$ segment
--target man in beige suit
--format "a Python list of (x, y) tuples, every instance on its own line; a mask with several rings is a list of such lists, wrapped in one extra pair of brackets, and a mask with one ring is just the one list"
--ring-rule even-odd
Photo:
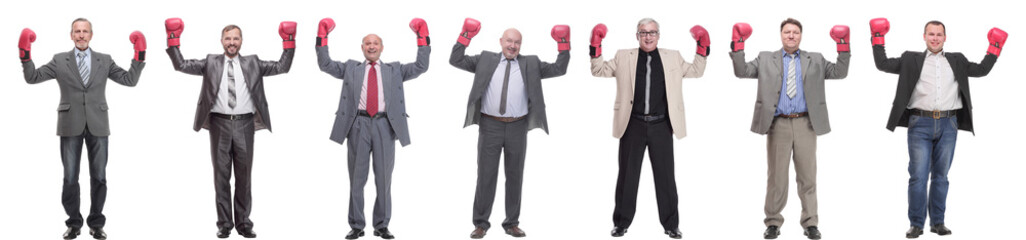
[(764, 222), (767, 228), (764, 234), (764, 239), (775, 239), (780, 234), (779, 227), (783, 221), (781, 213), (787, 201), (787, 195), (789, 164), (793, 153), (798, 191), (802, 204), (802, 212), (800, 222), (808, 239), (819, 239), (816, 188), (816, 136), (830, 132), (825, 96), (824, 79), (841, 79), (846, 77), (850, 56), (848, 40), (849, 27), (841, 25), (834, 26), (830, 34), (837, 43), (837, 64), (829, 62), (819, 53), (799, 50), (802, 30), (801, 23), (790, 17), (781, 23), (780, 35), (783, 46), (781, 50), (760, 52), (757, 58), (750, 62), (745, 63), (744, 41), (752, 34), (752, 28), (747, 23), (739, 23), (734, 26), (730, 53), (735, 75), (740, 78), (758, 78), (758, 90), (751, 130), (756, 133), (767, 135), (768, 179), (764, 210), (766, 215)]
[(644, 152), (648, 148), (655, 181), (660, 221), (667, 235), (676, 239), (682, 238), (679, 230), (678, 201), (674, 173), (673, 134), (679, 139), (686, 135), (682, 91), (682, 79), (702, 77), (705, 67), (709, 44), (708, 32), (697, 24), (691, 31), (698, 44), (693, 63), (685, 62), (678, 51), (657, 48), (659, 37), (659, 24), (650, 17), (639, 21), (637, 28), (638, 49), (624, 49), (617, 52), (613, 59), (605, 62), (601, 56), (601, 42), (607, 31), (605, 24), (599, 24), (593, 29), (591, 41), (591, 71), (595, 77), (617, 77), (617, 93), (614, 109), (613, 137), (620, 139), (619, 154), (619, 170), (615, 195), (615, 207), (613, 217), (614, 227), (610, 235), (617, 237), (623, 236), (632, 222), (635, 211), (639, 181)]

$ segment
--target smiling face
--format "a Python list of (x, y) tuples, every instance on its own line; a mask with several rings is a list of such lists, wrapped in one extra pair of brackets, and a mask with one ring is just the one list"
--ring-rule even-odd
[(70, 34), (72, 40), (73, 40), (77, 49), (84, 50), (89, 47), (89, 43), (92, 37), (92, 33), (91, 23), (85, 20), (78, 20), (73, 22), (72, 26), (72, 30)]
[(656, 49), (659, 39), (659, 31), (658, 24), (654, 22), (648, 22), (638, 26), (637, 37), (639, 41), (639, 45), (641, 50), (646, 52), (650, 52)]
[(785, 24), (781, 30), (781, 39), (783, 46), (784, 50), (789, 53), (794, 53), (799, 47), (801, 40), (801, 29), (797, 25), (793, 24)]
[(236, 28), (222, 32), (221, 42), (225, 51), (225, 55), (229, 57), (233, 57), (237, 56), (240, 50), (242, 42), (241, 29)]
[(520, 32), (516, 29), (510, 28), (505, 31), (500, 39), (500, 44), (503, 50), (502, 49), (503, 56), (507, 59), (513, 59), (517, 57), (519, 53), (520, 48), (522, 41), (522, 37)]
[(371, 62), (376, 62), (379, 60), (381, 52), (383, 51), (383, 46), (382, 41), (380, 37), (374, 34), (369, 34), (363, 38), (361, 46), (364, 55), (367, 60)]
[(924, 36), (924, 40), (930, 52), (937, 53), (943, 50), (943, 45), (946, 40), (945, 27), (939, 24), (929, 24), (925, 27)]

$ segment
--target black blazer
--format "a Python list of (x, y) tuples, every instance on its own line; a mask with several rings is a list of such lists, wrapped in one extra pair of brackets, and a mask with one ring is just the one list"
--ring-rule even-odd
[[(909, 111), (907, 107), (921, 73), (926, 55), (925, 52), (915, 52), (907, 51), (899, 58), (887, 58), (885, 48), (878, 45), (873, 47), (875, 64), (880, 71), (899, 74), (898, 82), (895, 97), (886, 128), (892, 131), (898, 126), (908, 127)], [(969, 62), (963, 54), (955, 52), (946, 52), (945, 57), (951, 66), (955, 80), (958, 84), (958, 93), (961, 98), (963, 107), (957, 111), (958, 129), (974, 132), (973, 126), (971, 97), (969, 87), (968, 77), (982, 77), (988, 74), (997, 60), (997, 56), (988, 53), (981, 63)]]

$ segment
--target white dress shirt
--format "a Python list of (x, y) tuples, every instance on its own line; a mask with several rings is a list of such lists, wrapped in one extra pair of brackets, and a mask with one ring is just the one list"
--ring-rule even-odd
[[(384, 88), (382, 78), (381, 65), (382, 61), (379, 59), (374, 66), (376, 72), (378, 99), (378, 112), (381, 113), (386, 111), (385, 98), (383, 91)], [(358, 107), (359, 110), (366, 110), (367, 96), (367, 92), (369, 76), (371, 66), (369, 61), (365, 60), (364, 62), (365, 66), (365, 74), (361, 91), (360, 97), (360, 101)]]
[[(482, 103), (481, 112), (488, 115), (503, 117), (521, 117), (528, 114), (528, 99), (526, 93), (525, 81), (519, 68), (519, 62), (515, 59), (507, 60), (504, 56), (500, 55), (500, 61), (485, 92), (482, 97)], [(504, 79), (507, 62), (510, 62), (510, 72), (507, 93), (506, 111), (505, 114), (500, 114), (500, 106)]]
[[(232, 115), (254, 113), (254, 106), (251, 100), (250, 94), (238, 57), (232, 58), (225, 56), (225, 61), (223, 67), (223, 71), (219, 88), (216, 100), (210, 112)], [(228, 62), (232, 61), (236, 98), (236, 105), (234, 109), (228, 105), (230, 96), (228, 90), (229, 86), (228, 71)]]
[(933, 53), (928, 51), (923, 66), (920, 78), (916, 85), (908, 106), (909, 109), (917, 109), (929, 111), (937, 110), (942, 111), (956, 110), (962, 108), (962, 104), (961, 99), (958, 93), (958, 84), (954, 79), (953, 71), (943, 52)]

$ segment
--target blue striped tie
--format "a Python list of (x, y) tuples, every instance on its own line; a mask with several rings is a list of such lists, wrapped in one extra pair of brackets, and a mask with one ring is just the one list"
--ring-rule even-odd
[(89, 78), (89, 74), (90, 70), (87, 67), (86, 63), (87, 59), (86, 60), (86, 55), (84, 52), (80, 52), (77, 54), (79, 58), (78, 63), (78, 69), (84, 85), (88, 84)]

